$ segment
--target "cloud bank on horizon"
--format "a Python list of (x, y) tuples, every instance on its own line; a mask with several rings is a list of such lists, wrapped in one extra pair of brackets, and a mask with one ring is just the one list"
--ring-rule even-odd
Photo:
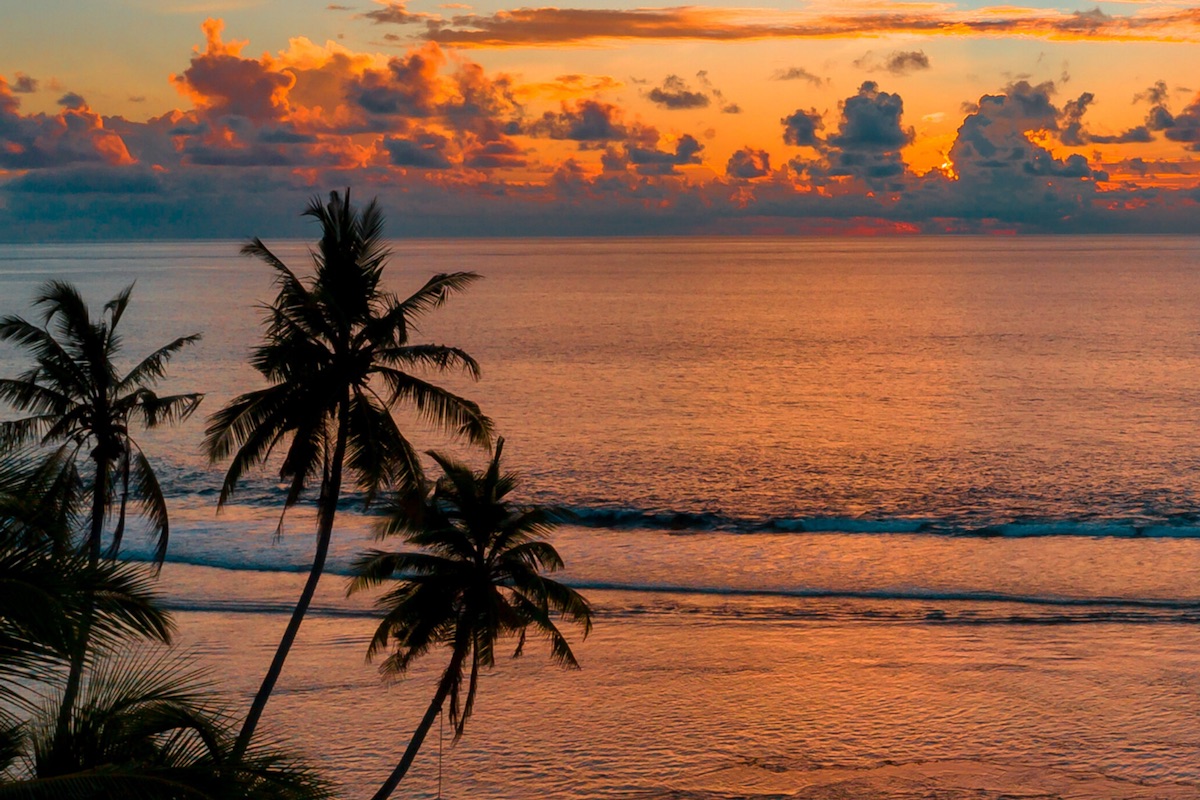
[(162, 77), (175, 91), (176, 108), (147, 109), (141, 86), (107, 85), (106, 98), (124, 93), (123, 114), (89, 102), (89, 88), (0, 59), (0, 240), (305, 235), (298, 213), (310, 195), (350, 185), (359, 197), (379, 196), (396, 235), (492, 235), (915, 232), (1200, 232), (1200, 96), (1191, 82), (1200, 59), (1200, 8), (1170, 3), (1121, 3), (1118, 11), (882, 3), (791, 11), (697, 7), (614, 9), (415, 9), (394, 0), (356, 9), (333, 5), (326, 13), (367, 39), (361, 44), (293, 37), (277, 52), (248, 57), (245, 42), (227, 40), (220, 18), (202, 22), (204, 42)]

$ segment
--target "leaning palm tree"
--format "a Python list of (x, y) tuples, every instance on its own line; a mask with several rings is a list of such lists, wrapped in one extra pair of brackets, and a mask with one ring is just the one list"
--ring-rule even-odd
[[(199, 334), (179, 337), (149, 354), (122, 376), (113, 362), (123, 344), (117, 329), (129, 302), (132, 284), (106, 303), (99, 318), (93, 320), (87, 304), (73, 285), (52, 280), (41, 288), (33, 303), (43, 310), (41, 327), (18, 316), (0, 317), (0, 341), (11, 341), (31, 352), (35, 365), (15, 379), (0, 379), (0, 399), (30, 416), (0, 423), (0, 447), (6, 450), (30, 442), (57, 447), (55, 456), (70, 476), (81, 474), (80, 462), (89, 459), (92, 477), (89, 488), (92, 512), (82, 547), (93, 567), (100, 562), (105, 519), (115, 507), (117, 517), (108, 554), (114, 558), (120, 548), (131, 494), (150, 524), (150, 535), (157, 540), (155, 562), (164, 560), (169, 534), (166, 504), (153, 468), (133, 435), (135, 424), (147, 428), (184, 420), (196, 410), (204, 395), (196, 393), (160, 396), (152, 390), (174, 355), (199, 339)], [(82, 618), (59, 721), (60, 732), (65, 731), (87, 658), (91, 613)]]
[[(562, 568), (562, 560), (554, 547), (541, 538), (557, 524), (558, 516), (551, 508), (519, 506), (506, 499), (518, 481), (515, 473), (501, 473), (502, 437), (485, 472), (479, 473), (434, 451), (429, 453), (445, 473), (419, 509), (406, 502), (393, 506), (382, 528), (382, 535), (400, 534), (416, 551), (386, 552), (373, 549), (356, 560), (350, 593), (373, 587), (396, 576), (401, 579), (376, 602), (384, 615), (369, 645), (368, 658), (390, 650), (380, 669), (387, 676), (402, 676), (414, 660), (438, 645), (450, 648), (450, 660), (439, 681), (435, 695), (396, 767), (372, 799), (388, 798), (405, 775), (447, 699), (456, 741), (461, 736), (474, 706), (480, 670), (493, 665), (499, 639), (516, 637), (515, 657), (521, 655), (529, 630), (548, 639), (552, 659), (565, 667), (579, 667), (568, 642), (555, 623), (556, 617), (582, 626), (585, 639), (591, 628), (591, 607), (578, 592), (541, 574)], [(466, 674), (465, 698), (461, 695)]]
[(480, 445), (490, 442), (491, 423), (476, 404), (415, 376), (412, 371), (461, 369), (476, 379), (480, 373), (476, 361), (459, 348), (409, 342), (410, 324), (421, 315), (440, 306), (479, 277), (468, 272), (435, 275), (417, 292), (403, 300), (380, 285), (389, 252), (383, 239), (383, 217), (374, 200), (361, 211), (350, 204), (349, 189), (343, 197), (334, 191), (325, 206), (315, 197), (304, 214), (320, 221), (323, 234), (313, 258), (315, 274), (302, 280), (257, 238), (243, 248), (242, 253), (262, 260), (275, 271), (278, 294), (268, 309), (266, 338), (252, 356), (252, 364), (269, 381), (268, 387), (238, 396), (211, 418), (204, 445), (214, 463), (231, 456), (218, 504), (227, 502), (246, 470), (265, 463), (277, 447), (285, 450), (279, 474), (289, 484), (283, 514), (318, 480), (316, 547), (309, 575), (275, 655), (244, 722), (237, 746), (239, 753), (248, 746), (322, 575), (346, 468), (350, 471), (368, 506), (382, 489), (394, 488), (411, 493), (424, 482), (419, 457), (392, 417), (391, 408), (401, 403), (414, 407), (425, 421)]

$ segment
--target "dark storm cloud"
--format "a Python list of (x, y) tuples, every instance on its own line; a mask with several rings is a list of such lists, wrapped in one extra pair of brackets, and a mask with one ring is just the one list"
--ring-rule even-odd
[(668, 175), (677, 174), (676, 166), (701, 163), (700, 154), (704, 147), (691, 135), (685, 134), (677, 140), (674, 152), (660, 150), (656, 148), (630, 146), (626, 148), (626, 158), (640, 175)]
[(453, 165), (445, 153), (449, 143), (446, 138), (435, 134), (428, 133), (412, 139), (393, 137), (386, 137), (382, 143), (389, 155), (390, 163), (396, 166), (426, 169), (448, 169)]
[(62, 96), (56, 101), (58, 105), (64, 108), (75, 110), (84, 109), (87, 105), (86, 100), (80, 95), (74, 92), (68, 92)]
[(625, 140), (630, 133), (621, 121), (621, 111), (614, 105), (591, 99), (580, 101), (571, 107), (564, 104), (560, 112), (546, 112), (528, 127), (529, 135), (582, 142), (604, 142)]
[(922, 51), (896, 51), (889, 54), (884, 63), (884, 69), (895, 75), (904, 75), (914, 71), (929, 70), (931, 65), (929, 57)]
[(14, 79), (10, 89), (15, 93), (35, 93), (38, 89), (38, 80), (28, 75), (21, 72), (15, 72)]

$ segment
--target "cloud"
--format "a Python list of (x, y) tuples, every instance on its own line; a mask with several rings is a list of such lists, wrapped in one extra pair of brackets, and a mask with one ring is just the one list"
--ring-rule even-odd
[(385, 137), (382, 144), (390, 156), (390, 163), (396, 166), (429, 169), (448, 169), (453, 165), (445, 152), (449, 143), (445, 137), (430, 133), (418, 135), (414, 140), (395, 137)]
[(1149, 129), (1145, 124), (1130, 128), (1118, 134), (1096, 134), (1084, 130), (1082, 118), (1087, 109), (1094, 101), (1094, 95), (1090, 92), (1085, 92), (1076, 99), (1066, 102), (1063, 107), (1059, 137), (1062, 143), (1069, 146), (1080, 146), (1088, 144), (1121, 144), (1150, 142), (1153, 138)]
[(407, 3), (393, 0), (384, 4), (385, 7), (366, 12), (360, 16), (371, 20), (376, 24), (392, 24), (403, 25), (426, 22), (436, 22), (441, 18), (436, 15), (424, 13), (415, 13), (407, 11)]
[(126, 165), (135, 163), (121, 137), (106, 128), (101, 117), (88, 109), (79, 95), (66, 95), (59, 103), (64, 109), (54, 116), (42, 114), (23, 116), (20, 111), (20, 103), (4, 79), (0, 77), (0, 169), (24, 170), (57, 168), (80, 163)]
[(771, 76), (770, 80), (785, 81), (803, 80), (817, 87), (822, 87), (828, 80), (816, 75), (801, 67), (793, 67), (783, 70), (778, 70)]
[(578, 43), (597, 40), (688, 40), (733, 41), (758, 39), (855, 38), (869, 35), (1031, 37), (1054, 40), (1125, 41), (1200, 41), (1200, 9), (1187, 7), (1141, 9), (1127, 15), (1109, 15), (1098, 11), (1077, 12), (1005, 6), (962, 9), (933, 5), (906, 10), (830, 14), (811, 10), (785, 12), (739, 8), (695, 7), (616, 9), (594, 8), (519, 8), (487, 14), (459, 14), (448, 18), (408, 12), (404, 3), (394, 2), (364, 15), (378, 23), (424, 26), (418, 37), (461, 47), (502, 47)]
[(914, 71), (928, 70), (930, 66), (930, 58), (922, 51), (896, 51), (889, 54), (884, 63), (884, 69), (894, 75), (904, 75)]
[(953, 185), (954, 196), (964, 207), (964, 213), (972, 216), (988, 209), (989, 214), (1029, 223), (1042, 214), (1046, 220), (1084, 214), (1095, 191), (1095, 182), (1108, 176), (1092, 170), (1084, 157), (1076, 154), (1060, 160), (1030, 137), (1042, 131), (1056, 131), (1059, 117), (1076, 118), (1090, 101), (1086, 95), (1064, 114), (1055, 107), (1051, 99), (1056, 87), (1050, 82), (1032, 85), (1025, 81), (1019, 81), (1007, 87), (1003, 93), (982, 96), (976, 110), (965, 118), (948, 155), (958, 179)]
[(681, 110), (707, 108), (715, 99), (723, 113), (737, 114), (742, 111), (736, 103), (727, 102), (722, 92), (709, 80), (707, 71), (701, 70), (695, 76), (701, 87), (695, 91), (683, 78), (673, 74), (667, 76), (661, 86), (655, 88), (646, 93), (648, 99), (660, 107), (669, 110)]
[(38, 89), (38, 80), (28, 75), (21, 72), (15, 72), (14, 81), (11, 85), (11, 91), (15, 93), (35, 93)]
[(60, 97), (56, 102), (59, 106), (73, 110), (79, 110), (87, 107), (87, 102), (82, 96), (74, 92), (68, 92)]
[(181, 74), (171, 76), (170, 81), (199, 108), (214, 116), (235, 115), (258, 121), (281, 118), (287, 111), (286, 94), (295, 83), (295, 76), (288, 72), (272, 69), (272, 64), (239, 57), (240, 52), (247, 42), (223, 42), (221, 36), (224, 25), (221, 20), (207, 19), (202, 26), (206, 39), (206, 49), (192, 57), (190, 66)]
[(440, 95), (439, 74), (446, 62), (445, 54), (438, 47), (427, 47), (389, 60), (386, 71), (368, 70), (350, 85), (349, 98), (371, 115), (426, 118), (433, 115)]
[(659, 149), (656, 145), (646, 146), (626, 145), (623, 154), (611, 149), (606, 154), (604, 165), (607, 171), (621, 171), (631, 164), (637, 174), (647, 176), (664, 176), (678, 174), (677, 166), (701, 163), (700, 154), (703, 150), (703, 145), (691, 135), (686, 134), (677, 139), (674, 151)]
[(817, 133), (825, 127), (821, 116), (815, 109), (808, 110), (798, 109), (794, 112), (780, 121), (784, 128), (783, 141), (788, 145), (816, 147), (823, 143)]
[[(1200, 183), (1199, 160), (1186, 158), (1185, 149), (1196, 149), (1200, 99), (1172, 108), (1177, 91), (1159, 83), (1136, 102), (1150, 104), (1156, 123), (1137, 124), (1146, 107), (1134, 108), (1129, 130), (1092, 132), (1086, 115), (1098, 99), (1086, 91), (1056, 102), (1055, 84), (1019, 80), (966, 106), (944, 168), (917, 175), (905, 160), (915, 133), (906, 123), (901, 96), (867, 80), (831, 113), (802, 107), (781, 118), (782, 140), (762, 149), (754, 142), (712, 162), (701, 141), (722, 142), (714, 118), (693, 129), (660, 129), (603, 93), (626, 86), (607, 78), (565, 75), (556, 81), (530, 84), (429, 41), (389, 57), (296, 38), (276, 53), (247, 58), (244, 43), (223, 41), (220, 21), (207, 21), (201, 48), (181, 59), (179, 107), (142, 120), (100, 115), (78, 97), (49, 113), (24, 113), (17, 89), (0, 79), (0, 239), (189, 236), (308, 235), (295, 213), (313, 192), (344, 184), (382, 199), (398, 234), (647, 233), (770, 230), (851, 230), (861, 225), (893, 230), (1194, 230), (1200, 227), (1200, 208), (1190, 195)], [(1140, 141), (1157, 136), (1156, 161), (1089, 162), (1083, 155), (1061, 155), (1056, 147)], [(704, 70), (635, 91), (704, 94), (712, 114), (736, 109)], [(775, 79), (818, 84), (791, 68)], [(1093, 15), (1091, 25), (1113, 25)]]
[(747, 179), (758, 178), (770, 174), (770, 157), (768, 152), (764, 150), (757, 150), (750, 148), (742, 148), (732, 154), (726, 165), (726, 174), (732, 178)]
[(879, 91), (877, 83), (866, 80), (860, 87), (856, 95), (846, 99), (843, 105), (841, 125), (837, 134), (828, 138), (829, 143), (840, 148), (854, 150), (885, 151), (896, 150), (912, 141), (915, 135), (913, 128), (903, 128), (900, 123), (904, 103), (899, 95)]
[(1182, 112), (1174, 116), (1172, 124), (1164, 130), (1164, 134), (1167, 139), (1175, 142), (1184, 143), (1187, 148), (1192, 151), (1200, 151), (1200, 94)]
[(671, 110), (691, 109), (707, 107), (710, 103), (710, 99), (706, 94), (689, 90), (684, 82), (678, 76), (670, 75), (664, 81), (663, 86), (654, 88), (647, 95), (648, 99), (663, 108)]
[(614, 105), (595, 100), (583, 100), (571, 105), (563, 103), (559, 112), (547, 111), (527, 128), (529, 135), (588, 143), (619, 141), (627, 138), (631, 133), (621, 119), (623, 113)]
[(869, 51), (861, 57), (852, 61), (855, 67), (873, 72), (888, 72), (897, 76), (903, 76), (915, 71), (927, 70), (931, 66), (929, 57), (922, 51), (894, 51), (880, 58), (873, 51)]

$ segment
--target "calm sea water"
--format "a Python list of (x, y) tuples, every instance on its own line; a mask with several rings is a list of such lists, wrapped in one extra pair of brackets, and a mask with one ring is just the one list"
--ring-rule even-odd
[[(486, 278), (425, 321), (420, 337), (465, 348), (483, 364), (483, 380), (445, 379), (492, 414), (531, 499), (573, 507), (582, 522), (557, 534), (569, 582), (585, 588), (602, 612), (577, 674), (553, 669), (535, 649), (489, 676), (466, 739), (441, 753), (442, 796), (467, 798), (850, 797), (1200, 796), (1200, 304), (1200, 238), (1051, 238), (470, 241), (398, 242), (388, 281), (397, 292), (413, 291), (432, 272), (471, 268)], [(200, 419), (178, 430), (144, 436), (172, 498), (173, 541), (162, 585), (180, 616), (181, 640), (238, 694), (255, 689), (312, 551), (311, 516), (301, 508), (274, 542), (281, 492), (271, 475), (256, 476), (219, 517), (213, 508), (221, 473), (199, 457)], [(0, 255), (0, 312), (25, 312), (38, 283), (53, 276), (75, 281), (98, 304), (133, 279), (138, 282), (124, 326), (130, 358), (178, 334), (203, 331), (203, 344), (176, 361), (168, 388), (207, 391), (206, 413), (258, 382), (245, 361), (271, 290), (268, 270), (236, 255), (237, 242), (8, 247)], [(370, 601), (342, 597), (348, 561), (371, 540), (371, 519), (349, 504), (339, 523), (332, 570), (266, 717), (273, 730), (312, 754), (356, 797), (374, 785), (400, 754), (443, 659), (432, 654), (411, 679), (384, 689), (364, 657)], [(435, 739), (414, 768), (412, 796), (436, 796), (439, 766)], [(417, 443), (474, 455), (411, 422)], [(304, 243), (281, 242), (276, 250), (304, 269)], [(2, 349), (0, 374), (20, 370), (21, 354)]]

